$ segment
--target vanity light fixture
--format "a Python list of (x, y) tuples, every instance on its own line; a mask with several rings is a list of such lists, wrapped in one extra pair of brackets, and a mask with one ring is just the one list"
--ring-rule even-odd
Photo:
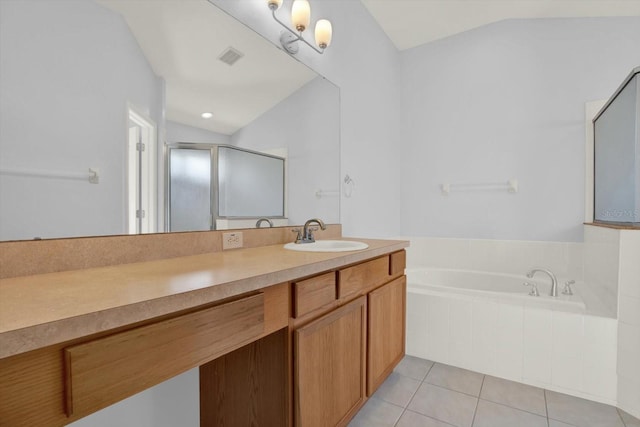
[(213, 117), (213, 113), (209, 112), (203, 112), (201, 115), (201, 117), (205, 119), (209, 119)]
[(297, 41), (302, 41), (318, 53), (322, 54), (327, 47), (331, 44), (332, 34), (332, 27), (331, 22), (325, 19), (321, 19), (316, 22), (315, 29), (315, 42), (318, 48), (304, 39), (303, 33), (310, 24), (310, 6), (308, 0), (294, 0), (292, 5), (291, 16), (291, 21), (296, 30), (293, 30), (277, 18), (276, 11), (281, 7), (283, 0), (267, 0), (269, 9), (271, 10), (274, 20), (287, 30), (281, 32), (280, 41), (283, 47), (291, 54), (296, 54), (299, 49)]

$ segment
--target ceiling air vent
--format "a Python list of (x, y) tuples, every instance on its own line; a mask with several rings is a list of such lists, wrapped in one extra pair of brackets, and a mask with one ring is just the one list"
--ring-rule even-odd
[(231, 66), (241, 58), (245, 55), (244, 54), (232, 47), (228, 47), (218, 58), (219, 60)]

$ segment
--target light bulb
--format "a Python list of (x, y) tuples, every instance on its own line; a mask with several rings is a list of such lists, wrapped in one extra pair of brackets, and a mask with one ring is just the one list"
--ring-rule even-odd
[(315, 29), (315, 39), (316, 43), (321, 49), (325, 49), (327, 47), (331, 44), (332, 36), (332, 27), (331, 22), (325, 19), (320, 19), (322, 20), (317, 21)]
[(269, 9), (274, 10), (274, 11), (280, 8), (282, 4), (282, 0), (267, 0)]
[(300, 32), (302, 32), (309, 26), (310, 20), (310, 6), (308, 0), (294, 0), (291, 13), (293, 26)]

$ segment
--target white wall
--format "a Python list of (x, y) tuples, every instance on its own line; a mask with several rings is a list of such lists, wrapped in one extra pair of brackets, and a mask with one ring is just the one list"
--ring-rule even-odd
[(91, 2), (64, 0), (54, 2), (37, 0), (33, 1), (0, 1), (0, 51), (3, 55), (0, 76), (0, 168), (85, 172), (91, 167), (100, 168), (100, 183), (96, 185), (85, 182), (46, 178), (0, 176), (0, 240), (115, 234), (125, 233), (124, 163), (127, 133), (127, 102), (132, 104), (161, 126), (163, 82), (155, 76), (123, 19), (119, 16)]
[(195, 368), (144, 391), (68, 425), (75, 427), (178, 427), (200, 427), (199, 384), (199, 369)]
[(340, 195), (316, 198), (316, 190), (340, 192), (339, 172), (340, 130), (339, 94), (339, 89), (321, 77), (317, 77), (254, 121), (232, 135), (232, 143), (240, 147), (261, 151), (283, 148), (287, 151), (288, 216), (290, 224), (302, 224), (310, 218), (320, 218), (327, 223), (340, 223)]
[[(312, 2), (312, 20), (327, 18), (331, 20), (334, 30), (333, 43), (321, 56), (302, 45), (297, 58), (340, 87), (341, 107), (341, 176), (348, 174), (353, 178), (356, 184), (351, 198), (341, 198), (341, 221), (345, 235), (368, 237), (399, 235), (400, 205), (400, 158), (401, 142), (398, 135), (400, 115), (400, 102), (399, 81), (400, 73), (399, 54), (386, 35), (359, 1), (325, 0)], [(279, 45), (278, 40), (281, 28), (271, 17), (264, 0), (208, 0), (253, 28), (268, 39)], [(285, 0), (281, 13), (285, 16), (292, 2)]]
[(168, 120), (166, 122), (166, 134), (165, 139), (167, 143), (176, 143), (180, 142), (197, 143), (220, 144), (231, 144), (231, 137), (226, 135), (200, 128), (198, 128)]
[[(410, 235), (518, 240), (581, 241), (584, 203), (584, 105), (586, 101), (608, 98), (632, 69), (640, 63), (640, 18), (600, 18), (596, 19), (552, 19), (503, 21), (402, 52), (402, 187), (402, 234)], [(447, 197), (441, 196), (439, 185), (445, 182), (456, 183), (500, 182), (516, 177), (520, 184), (520, 193), (494, 192), (454, 193)]]

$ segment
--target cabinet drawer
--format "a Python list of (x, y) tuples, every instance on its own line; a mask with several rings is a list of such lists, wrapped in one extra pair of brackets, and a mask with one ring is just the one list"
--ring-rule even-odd
[(264, 297), (262, 293), (245, 298), (134, 329), (66, 348), (64, 352), (66, 369), (66, 382), (65, 386), (67, 414), (85, 415), (109, 405), (222, 355), (260, 336), (264, 327)]
[(340, 270), (338, 273), (338, 298), (341, 299), (353, 294), (381, 285), (389, 280), (389, 256), (379, 258)]
[(293, 283), (294, 297), (294, 317), (299, 317), (330, 303), (336, 300), (336, 274), (333, 272)]
[(390, 258), (389, 273), (391, 277), (397, 277), (403, 275), (406, 267), (406, 251), (404, 250), (390, 254)]

